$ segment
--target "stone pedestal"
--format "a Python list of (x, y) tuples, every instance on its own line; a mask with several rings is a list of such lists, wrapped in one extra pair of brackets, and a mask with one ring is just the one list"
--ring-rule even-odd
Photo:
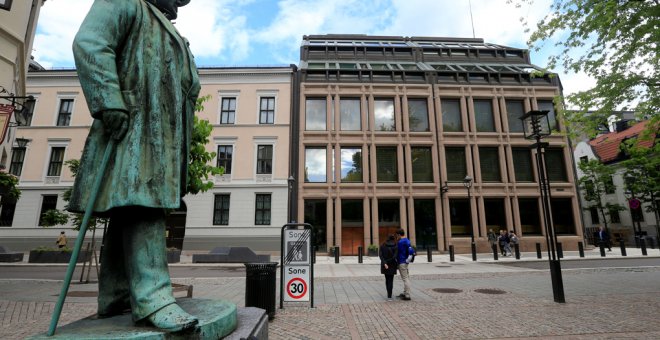
[(30, 339), (151, 339), (219, 339), (233, 333), (239, 323), (236, 305), (227, 301), (198, 299), (178, 299), (177, 303), (186, 311), (199, 319), (199, 325), (195, 330), (182, 333), (167, 333), (149, 326), (138, 326), (133, 324), (130, 313), (109, 318), (99, 319), (94, 316), (79, 320), (56, 329), (54, 336), (48, 337), (44, 334), (40, 334)]

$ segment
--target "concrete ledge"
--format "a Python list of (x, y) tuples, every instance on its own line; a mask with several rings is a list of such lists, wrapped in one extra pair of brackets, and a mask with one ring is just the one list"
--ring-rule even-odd
[(270, 262), (270, 255), (256, 255), (249, 247), (216, 247), (207, 254), (193, 254), (192, 261), (194, 263), (237, 263), (260, 262)]

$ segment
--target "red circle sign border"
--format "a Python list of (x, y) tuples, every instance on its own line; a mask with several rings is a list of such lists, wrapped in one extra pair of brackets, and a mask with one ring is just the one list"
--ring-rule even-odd
[[(307, 285), (305, 281), (301, 278), (297, 277), (296, 278), (292, 278), (287, 284), (287, 293), (291, 298), (295, 299), (299, 299), (306, 295), (307, 291)], [(299, 295), (301, 296), (296, 296), (292, 295), (292, 294), (288, 288), (292, 282), (296, 282), (294, 281), (300, 281), (303, 285), (303, 289), (304, 287), (302, 294)]]
[(632, 209), (638, 209), (640, 206), (641, 205), (639, 200), (637, 199), (630, 199), (629, 202), (629, 207)]

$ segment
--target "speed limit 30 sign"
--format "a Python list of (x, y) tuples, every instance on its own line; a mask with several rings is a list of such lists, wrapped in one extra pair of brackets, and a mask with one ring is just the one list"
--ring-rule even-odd
[(296, 302), (309, 301), (309, 268), (306, 266), (292, 266), (287, 268), (285, 275), (285, 292), (284, 301), (294, 301)]

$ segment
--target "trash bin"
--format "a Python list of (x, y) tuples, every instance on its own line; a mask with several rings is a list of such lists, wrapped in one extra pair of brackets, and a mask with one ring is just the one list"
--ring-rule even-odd
[(276, 276), (277, 262), (267, 262), (265, 263), (245, 263), (246, 271), (245, 306), (261, 308), (266, 310), (270, 321), (274, 318), (276, 311), (275, 307), (276, 295)]

